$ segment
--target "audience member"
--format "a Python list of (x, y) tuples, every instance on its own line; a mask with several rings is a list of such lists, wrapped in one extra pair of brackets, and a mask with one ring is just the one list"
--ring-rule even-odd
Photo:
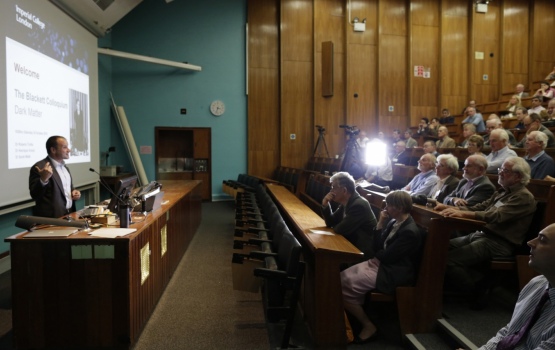
[(380, 166), (368, 166), (367, 170), (364, 176), (365, 179), (369, 182), (382, 187), (387, 187), (391, 186), (391, 182), (393, 178), (392, 167), (392, 162), (390, 158), (385, 156), (385, 163)]
[(442, 108), (442, 116), (439, 121), (441, 125), (442, 124), (450, 124), (454, 123), (454, 117), (450, 115), (450, 113), (448, 109), (444, 108), (443, 110)]
[(524, 91), (525, 87), (523, 84), (517, 84), (516, 89), (516, 91), (515, 95), (519, 97), (521, 99), (528, 97), (529, 95), (528, 93)]
[[(366, 257), (370, 257), (374, 255), (373, 244), (373, 232), (376, 225), (376, 219), (367, 200), (358, 194), (355, 188), (355, 182), (352, 176), (345, 172), (339, 172), (330, 177), (331, 191), (322, 199), (322, 211), (327, 227), (333, 228), (335, 233), (343, 236), (362, 252)], [(333, 212), (330, 202), (333, 201), (340, 205)]]
[(528, 114), (528, 110), (524, 107), (518, 107), (517, 109), (516, 107), (515, 115), (518, 121), (518, 124), (513, 128), (518, 129), (525, 129), (523, 121), (524, 119)]
[(431, 154), (424, 154), (418, 161), (418, 170), (421, 172), (415, 176), (403, 189), (403, 190), (408, 192), (412, 195), (421, 195), (419, 194), (427, 195), (430, 193), (431, 189), (439, 179), (433, 170), (436, 162), (436, 157)]
[(405, 142), (401, 140), (396, 143), (394, 149), (394, 153), (391, 159), (392, 163), (395, 164), (400, 164), (409, 165), (410, 161), (410, 153), (405, 146)]
[(480, 113), (480, 112), (476, 107), (476, 102), (475, 100), (471, 100), (467, 103), (469, 104), (462, 110), (461, 114), (463, 115), (467, 115), (467, 111), (469, 107), (470, 107), (474, 108), (476, 113)]
[(428, 194), (427, 197), (432, 199), (441, 204), (445, 198), (454, 191), (460, 181), (456, 176), (459, 166), (457, 158), (451, 154), (442, 154), (437, 159), (435, 170), (439, 179)]
[(516, 108), (521, 107), (522, 107), (521, 100), (519, 96), (517, 95), (513, 95), (510, 99), (508, 103), (505, 108), (506, 111), (509, 112), (509, 117), (510, 117), (515, 114), (516, 110)]
[(485, 127), (483, 118), (482, 114), (478, 113), (474, 107), (470, 106), (466, 108), (466, 112), (467, 118), (465, 118), (462, 122), (463, 124), (470, 123), (475, 125), (476, 126), (476, 130), (478, 133), (483, 132), (485, 131)]
[(507, 132), (503, 129), (496, 129), (490, 132), (490, 142), (491, 152), (486, 157), (488, 164), (487, 173), (496, 173), (498, 168), (501, 166), (505, 159), (511, 156), (516, 156), (516, 153), (508, 147), (508, 136)]
[(402, 140), (401, 135), (401, 133), (399, 129), (394, 129), (392, 133), (392, 144), (394, 148), (398, 141)]
[(482, 202), (491, 197), (491, 196), (495, 191), (495, 187), (486, 175), (487, 161), (483, 156), (477, 155), (470, 155), (465, 161), (463, 169), (463, 178), (458, 184), (456, 188), (443, 199), (443, 204), (438, 204), (434, 209), (439, 211), (448, 208), (448, 205), (455, 206), (472, 206)]
[(345, 310), (362, 324), (361, 331), (355, 338), (354, 343), (365, 343), (374, 338), (377, 333), (376, 327), (370, 320), (363, 307), (366, 296), (369, 291), (376, 290), (388, 294), (394, 294), (396, 287), (415, 284), (418, 267), (418, 262), (420, 258), (423, 244), (423, 237), (418, 227), (410, 214), (412, 207), (411, 197), (403, 191), (395, 191), (389, 193), (385, 199), (386, 206), (381, 212), (374, 236), (376, 252), (375, 256), (368, 260), (353, 266), (341, 272), (341, 279), (343, 298)]
[(425, 117), (421, 119), (418, 126), (417, 135), (420, 136), (426, 136), (430, 135), (430, 131), (429, 126), (428, 127), (429, 122), (428, 118)]
[(361, 150), (364, 150), (366, 147), (366, 145), (369, 141), (369, 137), (368, 139), (367, 134), (364, 130), (360, 130), (356, 140), (357, 144)]
[(531, 106), (528, 110), (528, 114), (530, 114), (535, 113), (539, 115), (540, 112), (545, 109), (541, 104), (542, 102), (542, 97), (537, 96), (533, 96), (531, 100)]
[(535, 92), (534, 97), (538, 96), (542, 97), (542, 100), (545, 101), (549, 99), (553, 98), (553, 89), (550, 87), (549, 82), (543, 80), (540, 84), (540, 88)]
[(484, 146), (483, 137), (479, 135), (474, 135), (469, 138), (468, 142), (467, 147), (469, 154), (470, 155), (479, 155), (484, 157), (485, 159), (486, 155), (482, 153), (483, 147)]
[(513, 133), (509, 130), (503, 128), (503, 122), (499, 118), (497, 115), (493, 114), (491, 115), (496, 117), (489, 119), (489, 117), (486, 123), (486, 135), (484, 135), (484, 145), (489, 146), (489, 139), (491, 132), (492, 131), (496, 129), (502, 129), (506, 131), (509, 137), (509, 144), (514, 146), (517, 142), (515, 137)]
[(416, 140), (413, 138), (412, 137), (412, 131), (409, 129), (407, 129), (404, 133), (405, 142), (406, 144), (406, 148), (413, 148), (417, 146), (418, 145)]
[(548, 119), (550, 120), (554, 120), (555, 118), (555, 99), (551, 99), (553, 100), (550, 100), (547, 107), (547, 111)]
[(531, 179), (545, 179), (546, 176), (555, 176), (555, 163), (552, 157), (545, 153), (544, 148), (545, 150), (548, 140), (547, 135), (539, 131), (531, 131), (526, 137), (525, 147), (527, 151), (525, 158), (531, 169)]
[(440, 126), (440, 123), (438, 118), (432, 118), (431, 122), (429, 126), (430, 134), (430, 136), (437, 136), (438, 134), (438, 130)]
[(461, 142), (460, 147), (467, 148), (468, 146), (468, 142), (470, 137), (476, 134), (476, 128), (474, 124), (464, 124), (463, 127), (463, 132), (464, 140)]
[(438, 138), (439, 138), (436, 142), (436, 147), (439, 148), (455, 148), (456, 144), (454, 140), (448, 136), (448, 131), (447, 127), (443, 126), (440, 126), (438, 130)]
[(501, 186), (489, 199), (472, 206), (450, 207), (443, 210), (439, 214), (448, 217), (458, 217), (485, 221), (486, 223), (482, 230), (463, 236), (451, 239), (447, 265), (446, 278), (447, 286), (462, 292), (475, 292), (476, 283), (483, 279), (483, 264), (489, 262), (492, 258), (512, 257), (516, 248), (523, 243), (526, 233), (532, 221), (536, 207), (534, 196), (526, 188), (530, 178), (530, 166), (520, 157), (509, 157), (503, 162), (498, 171), (499, 177), (498, 181)]
[(540, 131), (547, 135), (548, 139), (547, 146), (549, 148), (555, 147), (555, 137), (552, 132), (541, 123), (541, 118), (538, 114), (535, 113), (527, 115), (524, 119), (524, 123), (526, 131), (526, 135), (517, 143), (515, 144), (514, 148), (522, 148), (525, 146), (526, 138), (527, 134), (533, 131)]
[(423, 148), (424, 153), (426, 153), (434, 155), (435, 157), (439, 156), (439, 153), (437, 151), (436, 144), (433, 140), (429, 140), (425, 142), (424, 141)]
[[(537, 237), (527, 243), (530, 248), (530, 252), (528, 265), (542, 275), (533, 278), (522, 290), (519, 295), (510, 321), (502, 328), (485, 344), (478, 350), (501, 349), (551, 349), (555, 343), (555, 310), (554, 306), (555, 296), (555, 224), (551, 224), (542, 230)], [(518, 334), (523, 331), (522, 337)]]

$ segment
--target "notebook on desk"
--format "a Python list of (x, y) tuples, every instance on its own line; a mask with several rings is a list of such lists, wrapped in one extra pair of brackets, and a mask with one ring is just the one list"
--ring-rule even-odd
[(78, 228), (72, 227), (48, 227), (44, 228), (29, 232), (23, 238), (36, 238), (57, 237), (67, 237), (74, 233), (78, 231)]

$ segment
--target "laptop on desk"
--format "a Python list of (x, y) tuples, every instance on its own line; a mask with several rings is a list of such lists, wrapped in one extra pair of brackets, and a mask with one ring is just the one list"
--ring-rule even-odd
[(74, 233), (78, 231), (78, 228), (72, 227), (63, 227), (55, 226), (53, 227), (48, 227), (35, 230), (25, 234), (24, 238), (37, 238), (58, 237), (67, 237)]

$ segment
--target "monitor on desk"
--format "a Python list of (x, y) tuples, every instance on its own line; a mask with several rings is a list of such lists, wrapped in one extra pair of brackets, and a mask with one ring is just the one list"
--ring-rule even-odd
[(115, 190), (109, 203), (108, 208), (111, 212), (116, 213), (118, 212), (120, 205), (124, 203), (128, 203), (131, 194), (137, 182), (137, 176), (133, 174), (133, 176), (122, 178), (117, 182)]

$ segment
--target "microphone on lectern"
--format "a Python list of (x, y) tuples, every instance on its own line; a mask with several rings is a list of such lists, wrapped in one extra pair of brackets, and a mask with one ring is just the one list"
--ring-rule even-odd
[(130, 205), (128, 201), (123, 200), (106, 184), (104, 182), (100, 173), (93, 168), (89, 168), (89, 171), (93, 172), (99, 175), (99, 182), (108, 192), (112, 194), (115, 199), (120, 203), (119, 208), (120, 228), (128, 228), (131, 221)]

